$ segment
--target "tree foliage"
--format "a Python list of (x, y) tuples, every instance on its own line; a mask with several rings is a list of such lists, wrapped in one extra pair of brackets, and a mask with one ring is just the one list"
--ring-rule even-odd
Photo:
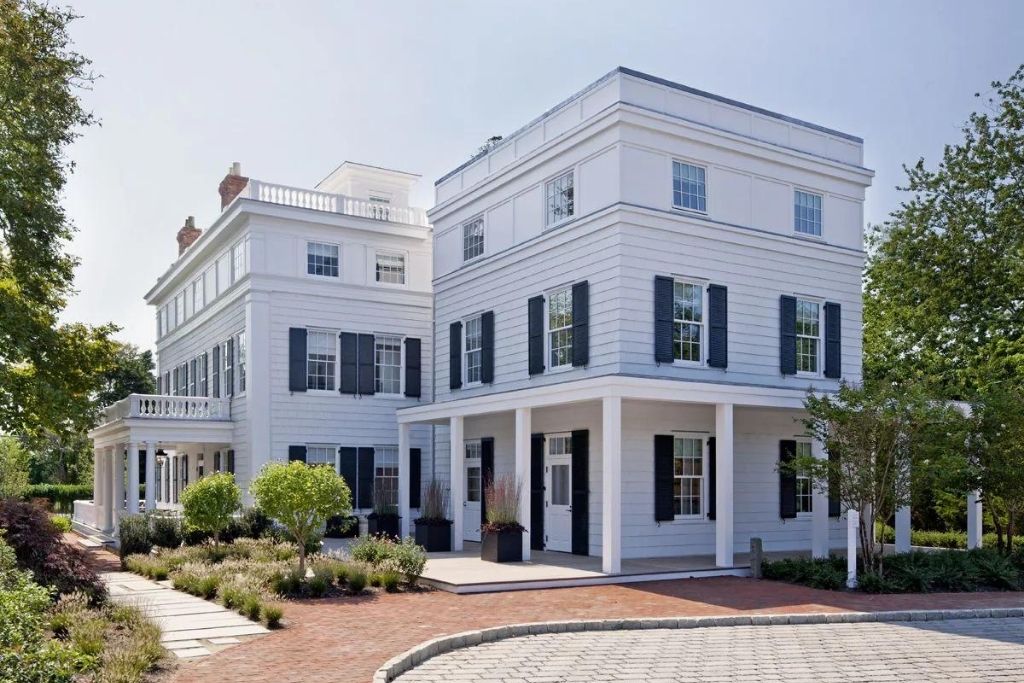
[(213, 534), (214, 544), (219, 546), (220, 534), (230, 525), (234, 513), (241, 508), (241, 492), (234, 480), (234, 474), (223, 472), (205, 476), (187, 486), (181, 494), (184, 520), (187, 526)]
[(117, 343), (110, 364), (101, 371), (101, 386), (96, 396), (95, 404), (99, 407), (107, 406), (134, 393), (145, 394), (155, 394), (154, 360), (151, 350), (140, 350), (136, 345), (125, 343)]
[(268, 464), (251, 484), (250, 490), (255, 498), (257, 505), (265, 514), (279, 523), (289, 532), (299, 547), (300, 571), (305, 572), (306, 543), (323, 528), (328, 518), (337, 515), (349, 514), (351, 510), (351, 494), (345, 481), (331, 467), (311, 466), (299, 461), (293, 461), (287, 464), (276, 462)]
[(16, 498), (22, 495), (29, 482), (29, 455), (22, 445), (16, 438), (8, 436), (0, 436), (0, 499), (9, 498)]

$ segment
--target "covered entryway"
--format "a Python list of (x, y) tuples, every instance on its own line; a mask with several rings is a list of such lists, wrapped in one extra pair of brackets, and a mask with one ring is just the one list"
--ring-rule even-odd
[(572, 510), (571, 489), (572, 467), (572, 440), (570, 434), (552, 434), (545, 437), (544, 492), (544, 541), (545, 549), (555, 551), (568, 552), (572, 551)]

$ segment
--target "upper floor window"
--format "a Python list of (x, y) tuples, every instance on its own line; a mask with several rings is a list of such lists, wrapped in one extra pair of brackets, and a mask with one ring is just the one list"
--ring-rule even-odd
[(401, 394), (402, 390), (401, 382), (402, 378), (402, 337), (386, 335), (375, 335), (375, 392), (382, 394)]
[(573, 344), (572, 290), (570, 286), (551, 294), (547, 300), (547, 327), (549, 368), (553, 369), (561, 367), (572, 366)]
[(203, 276), (199, 276), (194, 282), (192, 287), (193, 291), (193, 309), (197, 313), (203, 309), (205, 305), (205, 289)]
[(335, 334), (332, 332), (309, 330), (307, 334), (307, 388), (311, 390), (335, 390), (336, 363), (337, 359), (335, 341)]
[(821, 236), (822, 228), (822, 195), (795, 190), (794, 201), (794, 230), (799, 233), (816, 236)]
[(227, 341), (221, 343), (221, 356), (223, 360), (223, 368), (221, 373), (223, 384), (223, 389), (221, 396), (226, 397), (230, 397), (234, 394), (233, 377), (234, 360), (233, 356), (234, 352), (234, 344)]
[(203, 355), (199, 355), (196, 359), (197, 374), (196, 383), (199, 392), (205, 392), (205, 395), (209, 396), (209, 389), (207, 384), (208, 374), (208, 369)]
[(235, 347), (237, 356), (238, 389), (239, 393), (245, 392), (247, 380), (246, 371), (246, 336), (245, 332), (241, 332), (237, 335)]
[(232, 248), (231, 252), (232, 264), (232, 282), (238, 281), (243, 276), (248, 273), (248, 237), (236, 243)]
[(336, 459), (337, 447), (332, 445), (306, 445), (306, 463), (310, 465), (328, 465), (333, 468), (336, 466)]
[(484, 254), (484, 221), (481, 216), (463, 225), (463, 239), (464, 261), (469, 261)]
[(703, 438), (677, 437), (674, 441), (674, 511), (676, 516), (698, 516), (702, 514), (704, 469), (703, 464)]
[(676, 281), (674, 285), (674, 306), (673, 347), (675, 360), (680, 361), (700, 363), (702, 359), (704, 332), (704, 320), (703, 309), (704, 289), (702, 285), (694, 283)]
[(560, 176), (547, 182), (545, 186), (546, 219), (545, 226), (551, 226), (566, 220), (574, 215), (574, 173), (570, 171)]
[(204, 305), (212, 302), (217, 293), (217, 278), (215, 266), (210, 266), (203, 274), (202, 278), (203, 282)]
[(339, 249), (338, 245), (314, 242), (307, 242), (307, 274), (312, 275), (330, 277), (339, 277)]
[[(798, 474), (796, 477), (796, 513), (812, 513), (813, 496), (812, 483), (810, 477), (805, 474)], [(810, 457), (812, 453), (810, 441), (796, 441), (796, 457)]]
[(380, 283), (404, 285), (406, 281), (405, 260), (404, 255), (390, 252), (377, 252), (376, 257), (376, 281)]
[(798, 373), (818, 374), (820, 365), (820, 304), (813, 301), (798, 299), (796, 303), (796, 340), (797, 344), (796, 355)]
[(184, 293), (180, 293), (175, 296), (175, 319), (178, 325), (185, 321)]
[(673, 161), (673, 206), (679, 208), (702, 212), (706, 212), (706, 170), (702, 167), (677, 161)]
[(394, 446), (375, 446), (374, 451), (374, 495), (375, 501), (385, 505), (393, 506), (398, 504), (398, 486), (399, 482), (398, 465), (398, 448)]
[(232, 266), (230, 258), (228, 254), (224, 254), (217, 260), (216, 265), (217, 293), (219, 295), (227, 290), (230, 286), (232, 282), (231, 277), (231, 270)]
[(466, 382), (470, 384), (481, 382), (482, 329), (481, 316), (476, 316), (465, 321), (464, 330), (465, 337), (464, 344), (464, 357)]

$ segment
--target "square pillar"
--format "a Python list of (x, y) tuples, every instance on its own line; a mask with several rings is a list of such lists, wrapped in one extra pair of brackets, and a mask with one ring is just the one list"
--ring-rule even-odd
[[(827, 558), (830, 550), (829, 533), (829, 497), (827, 491), (822, 491), (815, 481), (812, 490), (812, 533), (811, 544), (812, 558)], [(828, 457), (823, 444), (816, 439), (811, 442), (812, 453), (814, 457), (820, 460), (824, 460)]]
[(400, 518), (400, 536), (404, 538), (409, 535), (410, 531), (411, 514), (410, 509), (410, 453), (409, 449), (410, 425), (405, 423), (399, 423), (398, 428), (399, 433), (398, 442), (399, 457), (398, 470), (398, 510)]
[(465, 467), (464, 463), (465, 453), (464, 446), (463, 417), (459, 416), (450, 418), (450, 496), (453, 522), (452, 527), (452, 551), (463, 551), (465, 504)]
[(127, 462), (127, 510), (129, 514), (137, 514), (139, 510), (139, 483), (140, 479), (139, 474), (139, 444), (135, 442), (128, 443)]
[(734, 567), (734, 522), (733, 518), (734, 504), (734, 488), (733, 484), (734, 470), (734, 417), (733, 404), (724, 403), (716, 405), (715, 433), (716, 437), (716, 518), (715, 523), (716, 555), (716, 565), (720, 567)]
[(145, 476), (145, 482), (146, 486), (145, 493), (145, 508), (147, 511), (155, 509), (156, 505), (156, 495), (157, 491), (156, 478), (155, 444), (149, 441), (146, 445)]
[(522, 559), (528, 562), (531, 558), (531, 507), (530, 502), (531, 488), (530, 484), (532, 455), (531, 445), (532, 413), (531, 408), (517, 408), (515, 412), (514, 443), (515, 453), (515, 475), (519, 491), (519, 518), (521, 525), (528, 530), (522, 534)]
[(622, 526), (621, 522), (622, 460), (622, 397), (614, 396), (602, 398), (602, 571), (607, 574), (616, 574), (621, 572), (621, 548)]
[(125, 508), (125, 457), (123, 447), (120, 444), (113, 449), (112, 486), (112, 499), (113, 504), (112, 529), (116, 532), (119, 526), (119, 520), (122, 512)]
[(983, 509), (980, 491), (973, 491), (967, 495), (967, 549), (982, 548), (983, 526)]
[(897, 553), (906, 553), (911, 551), (911, 510), (910, 506), (901, 506), (896, 510), (895, 517), (895, 549)]

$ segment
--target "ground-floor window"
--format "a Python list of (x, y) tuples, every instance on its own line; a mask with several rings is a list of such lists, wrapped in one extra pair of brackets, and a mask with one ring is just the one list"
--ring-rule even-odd
[(704, 469), (703, 464), (703, 439), (690, 437), (676, 437), (674, 443), (674, 497), (675, 515), (681, 517), (694, 517), (702, 514)]
[(332, 445), (307, 445), (306, 450), (306, 463), (310, 465), (328, 465), (334, 469), (336, 465), (336, 459), (337, 447)]
[[(566, 506), (571, 504), (571, 464), (565, 463), (563, 464), (551, 464), (550, 469), (552, 490), (550, 496), (550, 504)], [(549, 456), (572, 455), (572, 444), (571, 435), (552, 435), (547, 437), (548, 450)]]
[(375, 496), (381, 496), (380, 502), (386, 505), (393, 506), (398, 505), (398, 446), (376, 446), (374, 453), (374, 488)]
[[(796, 480), (796, 513), (812, 513), (813, 493), (811, 479), (805, 475), (797, 475)], [(796, 444), (796, 453), (797, 457), (810, 457), (812, 452), (811, 449), (811, 443), (807, 441), (798, 441)]]

